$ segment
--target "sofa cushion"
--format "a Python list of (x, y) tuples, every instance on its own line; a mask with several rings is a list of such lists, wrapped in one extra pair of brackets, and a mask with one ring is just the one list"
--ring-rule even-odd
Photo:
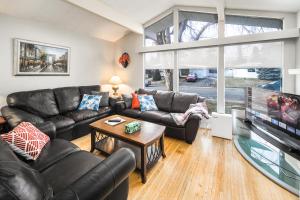
[(140, 109), (140, 103), (138, 97), (139, 96), (135, 93), (132, 93), (132, 103), (131, 108), (134, 109)]
[(154, 96), (155, 101), (158, 108), (160, 110), (164, 111), (169, 112), (171, 111), (173, 96), (174, 96), (174, 92), (168, 91), (157, 91), (157, 92)]
[(140, 104), (140, 109), (143, 113), (145, 111), (158, 110), (158, 109), (153, 96), (151, 95), (138, 95), (138, 97)]
[(14, 107), (18, 108), (45, 118), (59, 114), (59, 110), (58, 109), (53, 91), (49, 89), (45, 89), (47, 90), (41, 90), (29, 91), (13, 93), (7, 96), (7, 103), (10, 107)]
[(46, 180), (52, 187), (55, 194), (71, 185), (73, 183), (101, 162), (102, 160), (101, 158), (90, 153), (85, 151), (79, 151), (73, 153), (69, 155), (63, 159), (59, 160), (56, 164), (49, 167), (45, 170), (41, 172), (42, 175)]
[(42, 171), (59, 161), (59, 160), (63, 159), (67, 156), (72, 153), (80, 150), (81, 149), (74, 144), (66, 140), (60, 139), (54, 139), (47, 143), (44, 147), (38, 159), (37, 160), (28, 162), (29, 165), (35, 169), (39, 171)]
[(92, 91), (92, 95), (97, 95), (101, 96), (100, 105), (100, 107), (104, 107), (109, 106), (109, 92), (102, 92)]
[(172, 104), (171, 112), (178, 113), (184, 113), (189, 108), (190, 104), (194, 104), (197, 103), (198, 97), (198, 95), (197, 94), (183, 93), (175, 93)]
[(140, 88), (137, 92), (139, 94), (154, 95), (158, 92), (155, 90), (149, 90)]
[(141, 112), (141, 111), (134, 109), (129, 109), (131, 108), (123, 110), (122, 114), (123, 114), (129, 117), (136, 118), (140, 118)]
[(33, 200), (37, 200), (44, 199), (46, 200), (51, 198), (53, 194), (52, 188), (48, 185), (39, 173), (39, 172), (35, 170), (30, 168), (27, 164), (19, 160), (6, 142), (0, 140), (0, 150), (1, 148), (0, 155), (0, 199), (12, 199)]
[(80, 94), (82, 97), (85, 93), (86, 94), (92, 95), (92, 92), (95, 91), (100, 92), (100, 85), (93, 85), (89, 86), (80, 86), (79, 88)]
[(166, 126), (179, 127), (185, 127), (181, 125), (177, 125), (175, 121), (173, 119), (171, 115), (172, 114), (165, 114), (167, 115), (163, 115), (160, 120), (162, 121), (160, 122)]
[(106, 114), (109, 114), (111, 112), (111, 108), (109, 107), (103, 107), (98, 110), (99, 111), (87, 110), (77, 110), (66, 113), (65, 116), (66, 116), (73, 119), (76, 123), (77, 122), (88, 119), (92, 118)]
[(49, 136), (45, 134), (38, 129), (29, 122), (21, 122), (20, 124), (11, 131), (9, 133), (0, 135), (0, 138), (8, 143), (11, 148), (18, 154), (28, 160), (36, 160), (46, 143), (48, 143), (50, 140)]
[(158, 123), (160, 123), (161, 119), (164, 115), (168, 114), (167, 112), (161, 111), (144, 111), (146, 112), (142, 112), (140, 117), (142, 117), (140, 118), (146, 121)]
[(72, 111), (77, 109), (80, 103), (81, 98), (80, 97), (79, 87), (66, 87), (64, 88), (58, 88), (54, 89), (55, 98), (56, 98), (58, 106), (60, 113), (65, 113), (69, 111)]
[(61, 129), (71, 126), (75, 124), (75, 121), (72, 119), (71, 118), (60, 115), (59, 115), (52, 117), (46, 120), (49, 121), (53, 122), (57, 130), (60, 129)]
[(98, 95), (92, 95), (84, 94), (80, 104), (78, 110), (91, 110), (98, 111), (99, 109), (99, 107), (102, 96)]

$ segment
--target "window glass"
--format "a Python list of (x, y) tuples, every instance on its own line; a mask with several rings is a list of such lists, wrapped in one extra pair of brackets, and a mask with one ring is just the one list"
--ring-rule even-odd
[(170, 14), (157, 22), (145, 28), (144, 32), (145, 36), (145, 46), (154, 46), (158, 45), (169, 44), (173, 43), (174, 39), (174, 31), (173, 18), (173, 14)]
[(196, 93), (200, 96), (206, 97), (206, 102), (210, 113), (217, 110), (217, 52), (217, 48), (203, 48), (199, 49), (182, 50), (178, 51), (179, 80), (179, 91), (182, 92), (192, 93)]
[(196, 41), (204, 39), (217, 38), (218, 34), (218, 19), (216, 14), (212, 14), (195, 12), (179, 11), (179, 27), (178, 36), (179, 42), (187, 42)]
[(225, 22), (225, 36), (247, 35), (252, 34), (268, 32), (283, 30), (283, 21), (280, 19), (260, 18), (250, 17), (244, 16), (226, 15)]
[(231, 109), (236, 106), (246, 107), (246, 97), (247, 87), (256, 87), (268, 90), (281, 91), (282, 79), (282, 42), (274, 42), (272, 43), (265, 43), (253, 44), (230, 46), (225, 47), (225, 99), (226, 113), (231, 113)]
[(144, 84), (145, 88), (151, 89), (154, 90), (167, 90), (172, 91), (173, 89), (173, 80), (174, 58), (174, 52), (170, 51), (165, 51), (167, 52), (161, 52), (145, 53), (144, 56), (144, 66), (145, 70), (144, 75)]

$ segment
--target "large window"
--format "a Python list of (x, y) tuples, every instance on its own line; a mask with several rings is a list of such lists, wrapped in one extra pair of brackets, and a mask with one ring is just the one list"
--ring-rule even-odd
[(282, 67), (282, 42), (274, 42), (272, 43), (261, 43), (257, 44), (241, 45), (231, 46), (225, 47), (225, 97), (226, 113), (230, 113), (232, 108), (236, 106), (245, 107), (246, 105), (246, 97), (247, 87), (258, 87), (263, 89), (270, 90), (281, 91), (282, 80), (281, 79), (282, 75), (281, 71)]
[(178, 56), (179, 78), (179, 91), (181, 92), (196, 93), (201, 96), (206, 97), (207, 101), (206, 100), (210, 112), (217, 111), (217, 52), (217, 48), (200, 48), (202, 49), (182, 50), (178, 51)]
[(216, 14), (212, 14), (195, 12), (179, 11), (179, 27), (178, 38), (179, 42), (185, 42), (196, 41), (204, 39), (217, 38), (218, 36), (218, 19)]
[(174, 42), (174, 33), (173, 18), (173, 14), (170, 14), (157, 22), (145, 28), (145, 46), (153, 46), (157, 45), (170, 44)]
[[(234, 14), (225, 14), (225, 21), (218, 21), (218, 15), (211, 12), (209, 13), (190, 11), (186, 11), (176, 8), (174, 12), (162, 18), (151, 25), (145, 28), (144, 42), (146, 47), (151, 46), (157, 46), (148, 50), (157, 49), (158, 52), (144, 53), (144, 87), (150, 89), (176, 91), (191, 93), (196, 93), (200, 96), (206, 97), (206, 101), (210, 112), (216, 111), (223, 112), (230, 113), (233, 107), (245, 107), (246, 103), (246, 95), (247, 87), (256, 87), (268, 90), (281, 91), (282, 87), (282, 73), (284, 65), (283, 52), (283, 43), (285, 39), (281, 41), (272, 39), (272, 34), (265, 34), (263, 33), (283, 30), (283, 20), (281, 19), (259, 17), (241, 16)], [(236, 37), (233, 44), (228, 44), (228, 40), (224, 40), (223, 37), (250, 35), (251, 34), (257, 34), (255, 38), (258, 38), (256, 43), (248, 43), (253, 37)], [(225, 85), (217, 82), (225, 80)], [(157, 45), (170, 44), (163, 47)], [(166, 47), (174, 50), (166, 51)], [(221, 105), (217, 106), (218, 101)]]
[(162, 90), (167, 90), (172, 91), (173, 89), (173, 80), (174, 58), (174, 52), (155, 52), (153, 53), (148, 53), (144, 54), (144, 66), (145, 70), (144, 75), (144, 87), (149, 89)]
[(281, 19), (260, 18), (248, 17), (244, 16), (226, 15), (225, 26), (225, 36), (247, 35), (251, 34), (269, 32), (282, 30), (283, 26), (283, 23)]

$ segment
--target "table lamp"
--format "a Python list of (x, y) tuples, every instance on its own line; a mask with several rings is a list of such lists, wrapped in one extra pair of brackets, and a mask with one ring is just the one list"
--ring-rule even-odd
[(113, 85), (112, 88), (114, 92), (113, 95), (116, 96), (118, 95), (117, 91), (119, 88), (119, 86), (118, 85), (122, 82), (120, 78), (121, 77), (116, 76), (112, 76), (109, 82)]

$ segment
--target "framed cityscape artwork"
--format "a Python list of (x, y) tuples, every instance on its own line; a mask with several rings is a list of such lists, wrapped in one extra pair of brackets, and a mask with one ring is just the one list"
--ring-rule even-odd
[(66, 76), (70, 75), (70, 48), (61, 46), (44, 43), (26, 40), (20, 39), (14, 39), (14, 46), (15, 44), (14, 53), (14, 75), (20, 75), (24, 76), (29, 75), (35, 75), (40, 76), (47, 75)]

